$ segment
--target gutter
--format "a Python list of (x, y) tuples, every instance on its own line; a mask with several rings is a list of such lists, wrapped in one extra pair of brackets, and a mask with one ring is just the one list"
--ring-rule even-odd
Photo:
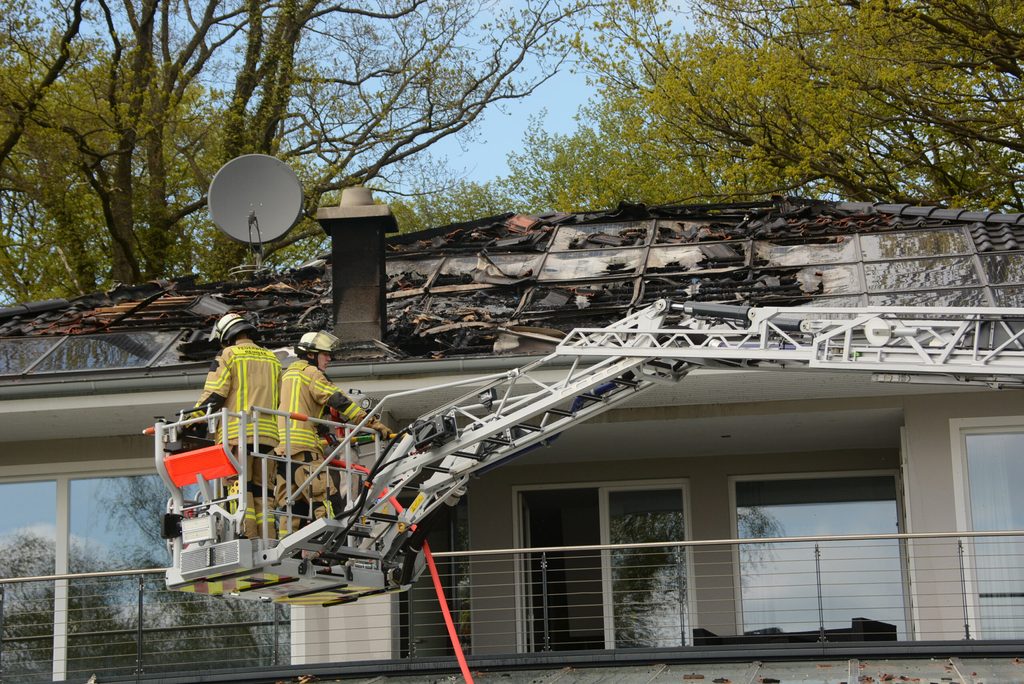
[[(196, 390), (203, 388), (207, 373), (207, 364), (194, 364), (188, 369), (162, 373), (150, 371), (145, 375), (133, 375), (122, 372), (103, 377), (67, 377), (20, 383), (0, 384), (0, 401), (78, 396), (88, 396), (157, 391)], [(332, 379), (357, 378), (363, 381), (376, 378), (410, 377), (428, 375), (485, 374), (520, 366), (542, 357), (526, 355), (496, 357), (489, 355), (482, 358), (469, 357), (456, 359), (395, 361), (372, 363), (335, 365), (328, 367), (328, 377)]]

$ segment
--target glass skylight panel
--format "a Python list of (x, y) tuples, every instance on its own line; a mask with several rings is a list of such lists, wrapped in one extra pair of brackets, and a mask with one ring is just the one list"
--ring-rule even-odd
[(997, 287), (991, 288), (992, 290), (996, 306), (1004, 307), (1019, 308), (1024, 307), (1024, 286), (1018, 285), (1017, 286)]
[(1013, 254), (980, 255), (983, 268), (990, 284), (1019, 283), (1024, 283), (1024, 255), (1017, 253)]
[(818, 307), (837, 307), (854, 308), (863, 306), (863, 302), (860, 295), (851, 295), (847, 296), (816, 296), (809, 302), (797, 306)]
[(869, 294), (868, 299), (869, 305), (886, 306), (989, 306), (983, 288), (963, 288), (961, 289), (927, 290), (920, 290), (909, 292), (894, 292), (874, 294)]
[(676, 245), (652, 247), (647, 257), (647, 270), (665, 272), (686, 272), (704, 270), (737, 268), (745, 266), (745, 243), (709, 243), (701, 245)]
[(634, 249), (631, 250), (585, 250), (548, 255), (543, 269), (538, 280), (571, 280), (609, 276), (623, 276), (636, 274), (641, 262), (642, 250)]
[(400, 289), (404, 287), (421, 287), (436, 270), (441, 262), (441, 258), (432, 258), (430, 259), (392, 259), (386, 260), (386, 270), (389, 290)]
[(559, 227), (549, 248), (550, 252), (593, 248), (633, 247), (647, 244), (652, 225), (648, 220), (626, 223), (617, 223), (582, 225), (564, 225)]
[(863, 258), (867, 261), (903, 258), (968, 254), (972, 251), (968, 239), (961, 230), (922, 230), (862, 235), (860, 236)]
[(441, 268), (440, 274), (447, 276), (478, 276), (479, 282), (486, 282), (488, 278), (499, 278), (517, 279), (526, 278), (536, 274), (544, 254), (513, 254), (495, 254), (451, 257), (447, 258)]
[(44, 358), (40, 364), (33, 368), (33, 373), (39, 373), (145, 367), (178, 336), (178, 331), (172, 332), (151, 332), (113, 333), (101, 335), (74, 337), (69, 337), (67, 341)]
[(23, 373), (35, 362), (59, 343), (61, 338), (9, 338), (0, 340), (0, 375), (10, 375)]
[(857, 255), (854, 241), (849, 238), (840, 238), (841, 242), (822, 244), (788, 245), (778, 245), (770, 242), (760, 241), (755, 241), (755, 259), (766, 262), (766, 266), (801, 266), (811, 264), (846, 263), (852, 263), (857, 261)]
[(864, 268), (869, 292), (889, 290), (908, 290), (977, 285), (981, 284), (970, 257), (945, 257), (932, 259), (915, 259), (886, 262), (865, 263)]
[(698, 264), (704, 260), (704, 255), (699, 246), (691, 245), (687, 246), (673, 246), (652, 248), (649, 253), (647, 261), (647, 270), (657, 270), (671, 272), (685, 272), (697, 270)]
[(796, 276), (804, 293), (812, 295), (818, 294), (825, 295), (852, 295), (861, 293), (860, 278), (856, 267), (852, 265), (847, 266), (838, 265), (834, 266), (811, 266), (801, 269)]

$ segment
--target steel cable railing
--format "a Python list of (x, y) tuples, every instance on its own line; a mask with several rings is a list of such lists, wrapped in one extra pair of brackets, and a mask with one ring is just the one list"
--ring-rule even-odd
[[(1003, 532), (717, 540), (435, 553), (456, 631), (467, 656), (548, 651), (647, 648), (710, 648), (729, 645), (828, 645), (869, 641), (950, 641), (1024, 638), (1024, 531)], [(278, 604), (166, 591), (161, 569), (0, 579), (0, 675), (7, 683), (157, 675), (173, 672), (262, 667), (326, 660), (450, 657), (453, 651), (428, 577), (405, 593), (365, 600), (334, 609), (345, 618), (331, 623)]]

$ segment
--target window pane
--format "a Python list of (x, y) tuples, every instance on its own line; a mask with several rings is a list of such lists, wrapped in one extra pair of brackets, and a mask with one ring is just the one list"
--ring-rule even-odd
[(871, 261), (880, 259), (961, 254), (969, 253), (970, 249), (967, 239), (961, 231), (957, 230), (938, 231), (920, 230), (919, 231), (864, 235), (860, 236), (862, 253), (865, 260)]
[(61, 338), (31, 338), (27, 339), (6, 339), (0, 340), (0, 375), (18, 374), (23, 372), (59, 342)]
[[(165, 566), (168, 561), (164, 542), (158, 536), (158, 523), (168, 496), (157, 475), (73, 480), (70, 485), (70, 533), (69, 564), (72, 572), (80, 573)], [(94, 672), (102, 676), (124, 676), (132, 674), (135, 664), (137, 620), (137, 578), (132, 577), (75, 579), (69, 582), (68, 634), (68, 672), (76, 677)]]
[[(684, 551), (679, 548), (652, 548), (615, 550), (610, 553), (612, 604), (615, 634), (614, 648), (681, 646), (688, 629), (687, 618), (687, 581)], [(614, 491), (609, 493), (609, 544), (669, 541), (681, 541), (685, 539), (681, 489)]]
[[(575, 650), (604, 648), (604, 610), (602, 598), (602, 552), (555, 552), (531, 553), (527, 559), (527, 585), (525, 589), (529, 621), (528, 632), (531, 650)], [(571, 488), (564, 490), (545, 490), (522, 492), (523, 528), (527, 547), (552, 547), (600, 544), (599, 491), (592, 488)]]
[[(55, 571), (56, 482), (42, 482), (2, 484), (0, 488), (0, 577), (9, 578), (49, 575)], [(10, 584), (4, 587), (2, 671), (6, 680), (23, 682), (52, 681), (52, 654), (54, 595), (54, 581)]]
[[(899, 544), (895, 540), (875, 541), (746, 544), (740, 548), (741, 591), (744, 629), (747, 636), (790, 635), (793, 641), (815, 640), (819, 629), (818, 596), (818, 569), (826, 639), (830, 630), (872, 632), (875, 638), (893, 638), (906, 634)], [(741, 538), (889, 533), (898, 533), (895, 483), (892, 477), (863, 477), (774, 480), (736, 483), (738, 534)]]
[[(1024, 450), (1024, 431), (996, 434), (973, 434), (966, 437), (972, 528), (976, 531), (990, 531), (1024, 529), (1024, 496), (1020, 488), (1024, 472), (1024, 461), (1019, 457)], [(1022, 538), (990, 538), (973, 541), (979, 598), (981, 638), (1018, 638), (1024, 631), (1024, 569), (1021, 565)]]
[(864, 264), (868, 291), (893, 290), (916, 290), (950, 286), (981, 285), (969, 257), (949, 257), (945, 258), (868, 263)]
[(33, 373), (38, 373), (80, 370), (125, 368), (145, 366), (177, 336), (178, 332), (141, 332), (137, 333), (113, 333), (100, 336), (71, 337), (33, 369)]

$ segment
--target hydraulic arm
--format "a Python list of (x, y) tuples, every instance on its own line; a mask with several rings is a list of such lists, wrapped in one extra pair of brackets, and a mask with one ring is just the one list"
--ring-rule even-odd
[[(246, 458), (219, 445), (204, 446), (223, 462), (220, 469), (174, 480), (167, 466), (197, 450), (181, 450), (181, 435), (189, 424), (225, 421), (225, 412), (155, 425), (157, 467), (173, 495), (164, 527), (174, 559), (167, 576), (169, 586), (183, 590), (269, 598), (285, 602), (335, 606), (363, 596), (406, 589), (423, 571), (421, 545), (440, 506), (458, 501), (471, 478), (544, 444), (563, 431), (617, 405), (655, 385), (678, 382), (694, 368), (800, 368), (867, 372), (880, 381), (985, 384), (996, 388), (1024, 386), (1024, 309), (970, 308), (757, 308), (658, 301), (607, 327), (572, 331), (551, 354), (506, 372), (455, 384), (473, 388), (466, 394), (416, 419), (388, 445), (357, 446), (369, 432), (360, 426), (318, 421), (344, 437), (320, 469), (329, 471), (346, 496), (346, 506), (335, 518), (312, 521), (285, 538), (240, 539), (238, 535), (242, 495), (224, 494), (231, 469), (244, 481)], [(278, 516), (292, 515), (293, 498), (280, 502), (264, 489), (265, 504)], [(272, 473), (283, 458), (257, 453), (252, 462)], [(396, 395), (382, 399), (373, 413), (383, 410)], [(258, 415), (248, 415), (241, 425), (255, 425)]]

